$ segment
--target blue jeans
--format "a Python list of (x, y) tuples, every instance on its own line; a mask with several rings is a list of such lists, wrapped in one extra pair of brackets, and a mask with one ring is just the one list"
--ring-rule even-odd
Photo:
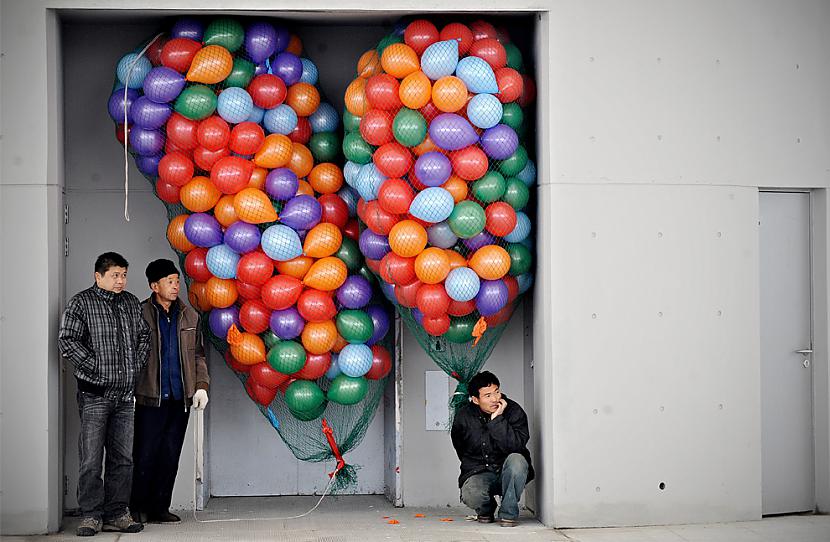
[[(78, 390), (77, 399), (80, 417), (78, 505), (83, 516), (106, 520), (117, 518), (126, 512), (130, 496), (132, 477), (132, 461), (134, 414), (134, 401), (117, 401)], [(106, 454), (105, 471), (103, 467), (105, 450)]]
[(473, 475), (464, 481), (461, 490), (461, 499), (464, 504), (475, 510), (479, 516), (493, 516), (496, 508), (495, 495), (501, 495), (501, 505), (499, 509), (499, 517), (503, 519), (517, 519), (519, 514), (518, 503), (526, 483), (528, 471), (528, 462), (520, 453), (511, 453), (506, 459), (500, 472), (485, 472)]

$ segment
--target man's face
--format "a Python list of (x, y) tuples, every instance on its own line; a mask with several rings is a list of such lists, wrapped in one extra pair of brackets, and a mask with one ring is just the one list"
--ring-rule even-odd
[(106, 270), (103, 275), (95, 271), (95, 280), (98, 287), (104, 290), (116, 293), (120, 293), (126, 288), (127, 280), (127, 268), (117, 266), (113, 266)]
[(179, 294), (180, 282), (179, 274), (171, 274), (149, 285), (160, 301), (172, 302), (177, 300)]
[(502, 395), (498, 386), (494, 384), (480, 388), (479, 391), (478, 396), (473, 396), (472, 400), (474, 404), (478, 405), (481, 410), (486, 414), (491, 414), (496, 411), (502, 398)]

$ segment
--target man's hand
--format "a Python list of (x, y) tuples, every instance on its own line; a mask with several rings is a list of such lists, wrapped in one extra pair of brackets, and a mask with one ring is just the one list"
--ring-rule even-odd
[(208, 395), (205, 389), (197, 389), (193, 397), (193, 408), (197, 410), (203, 410), (207, 406), (208, 402)]
[(505, 399), (501, 399), (499, 402), (499, 406), (497, 408), (491, 415), (491, 420), (495, 419), (495, 418), (503, 413), (507, 405), (507, 403)]

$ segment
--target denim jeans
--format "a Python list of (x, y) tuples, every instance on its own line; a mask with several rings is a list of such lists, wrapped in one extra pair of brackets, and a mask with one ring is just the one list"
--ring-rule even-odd
[(475, 510), (479, 516), (493, 516), (496, 508), (495, 495), (501, 495), (501, 505), (499, 509), (499, 517), (503, 519), (517, 519), (519, 514), (518, 503), (526, 483), (528, 471), (528, 462), (520, 453), (511, 453), (506, 459), (500, 472), (485, 472), (473, 475), (464, 482), (461, 489), (461, 499), (464, 504)]
[[(134, 401), (117, 401), (78, 390), (77, 399), (80, 417), (78, 503), (83, 516), (106, 520), (117, 518), (126, 512), (130, 496), (132, 477), (132, 462), (134, 415)], [(106, 462), (103, 469), (104, 458)]]

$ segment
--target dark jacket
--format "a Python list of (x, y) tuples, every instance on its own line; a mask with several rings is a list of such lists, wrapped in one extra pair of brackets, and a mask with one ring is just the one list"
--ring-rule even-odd
[(125, 291), (117, 294), (94, 285), (74, 295), (68, 302), (61, 319), (58, 337), (58, 347), (62, 356), (72, 362), (79, 389), (115, 400), (131, 400), (137, 376), (145, 366), (150, 345), (150, 330), (142, 317), (138, 299), (132, 294)]
[(461, 407), (456, 414), (451, 431), (452, 443), (461, 462), (459, 481), (459, 488), (472, 475), (487, 471), (499, 472), (509, 453), (519, 453), (524, 456), (528, 463), (528, 482), (534, 478), (534, 474), (529, 451), (526, 446), (529, 439), (527, 416), (519, 404), (503, 395), (508, 404), (502, 414), (491, 421), (490, 415), (483, 413), (478, 405), (471, 402)]
[[(177, 301), (179, 309), (178, 324), (179, 359), (184, 395), (185, 406), (190, 407), (196, 389), (209, 389), (209, 378), (198, 314), (179, 299)], [(161, 402), (160, 344), (159, 335), (159, 310), (150, 297), (141, 303), (143, 316), (152, 331), (151, 338), (151, 346), (147, 365), (139, 378), (135, 392), (137, 404), (148, 406), (159, 406)]]

